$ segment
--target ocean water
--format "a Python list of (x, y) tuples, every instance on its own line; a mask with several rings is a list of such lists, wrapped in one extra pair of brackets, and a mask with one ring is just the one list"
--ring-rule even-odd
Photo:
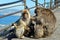
[[(4, 29), (5, 28), (10, 27), (11, 24), (17, 21), (20, 17), (21, 16), (12, 15), (11, 16), (3, 17), (5, 18), (0, 18), (0, 30)], [(5, 14), (1, 13), (0, 16), (3, 16)]]
[(21, 16), (6, 16), (8, 17), (0, 18), (0, 24), (4, 25), (8, 25), (13, 23), (17, 21), (20, 17)]
[[(12, 27), (11, 24), (17, 21), (20, 17), (21, 16), (11, 15), (11, 16), (3, 17), (5, 18), (0, 18), (0, 37), (5, 36), (6, 36), (6, 33), (7, 35), (9, 31), (7, 31), (9, 30), (5, 28), (9, 28)], [(3, 14), (0, 14), (1, 17)], [(3, 31), (3, 29), (4, 29), (4, 30)], [(5, 32), (5, 30), (6, 30), (6, 31)]]
[(18, 16), (6, 16), (8, 17), (0, 18), (0, 30), (4, 29), (5, 28), (10, 27), (11, 24), (17, 21), (20, 17)]

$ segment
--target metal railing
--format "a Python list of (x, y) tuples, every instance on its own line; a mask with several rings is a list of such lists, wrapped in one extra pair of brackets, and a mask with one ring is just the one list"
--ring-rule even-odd
[(22, 1), (16, 1), (14, 2), (2, 4), (0, 4), (0, 7), (8, 5), (15, 4), (20, 2)]
[[(24, 10), (22, 10), (12, 13), (7, 14), (2, 16), (0, 16), (0, 18), (2, 18), (12, 15), (17, 14), (22, 12)], [(33, 6), (35, 7), (28, 8), (28, 10), (35, 8), (37, 6)]]
[[(45, 8), (54, 9), (59, 6), (60, 6), (60, 4), (58, 6), (58, 2), (59, 4), (60, 2), (60, 0), (59, 1), (57, 0), (50, 0), (50, 2), (46, 2), (46, 0), (44, 0), (44, 3), (42, 4), (37, 2), (39, 1), (37, 0), (30, 0), (36, 3), (34, 4), (37, 6), (39, 4), (43, 7)], [(46, 6), (47, 4), (47, 7)]]
[(1, 8), (0, 10), (2, 10), (10, 8), (20, 6), (24, 6), (22, 5), (12, 5), (12, 6)]
[(32, 0), (30, 1), (35, 2), (35, 5), (38, 6), (38, 5), (44, 7), (43, 4), (38, 3), (38, 0)]
[[(21, 2), (22, 2), (22, 0), (18, 0), (20, 1), (17, 1), (9, 3), (4, 4), (0, 4), (0, 7), (3, 7), (5, 8), (0, 8), (0, 10), (2, 10), (14, 7), (20, 6), (24, 6), (24, 4), (20, 5), (14, 5), (11, 4), (15, 4)], [(16, 11), (18, 12), (11, 13), (1, 16), (0, 17), (1, 18), (2, 18), (12, 15), (16, 14), (22, 11)], [(5, 7), (3, 6), (8, 6), (10, 7)], [(10, 6), (8, 5), (12, 5), (12, 6)]]
[[(47, 2), (43, 1), (46, 3), (43, 4), (38, 3), (38, 0), (34, 1), (35, 0), (30, 0), (34, 2), (35, 2), (36, 6), (29, 8), (28, 7), (29, 10), (36, 7), (41, 5), (43, 7), (45, 7), (42, 5), (48, 4), (50, 4), (50, 9), (56, 8), (55, 4), (54, 7), (51, 7), (51, 4), (55, 2), (50, 3), (52, 2)], [(12, 15), (22, 12), (22, 10), (18, 11), (13, 13), (11, 13), (1, 16), (0, 17), (1, 18)], [(0, 5), (0, 6), (4, 6), (9, 5), (20, 2), (22, 1), (17, 1), (15, 2), (10, 3), (6, 4), (1, 5), (3, 4)], [(26, 9), (26, 0), (24, 0), (24, 6)], [(19, 5), (14, 5), (16, 6), (11, 6), (13, 7), (17, 6), (21, 6)], [(0, 9), (1, 10), (5, 9), (7, 8), (2, 8), (4, 9)], [(10, 8), (11, 8), (11, 7), (7, 7)], [(41, 4), (39, 5), (37, 4)], [(37, 2), (36, 3), (36, 1), (37, 1)]]

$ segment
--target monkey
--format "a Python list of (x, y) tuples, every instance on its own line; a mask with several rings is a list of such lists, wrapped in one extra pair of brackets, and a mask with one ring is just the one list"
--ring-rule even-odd
[(23, 37), (24, 39), (24, 34), (23, 36), (24, 32), (24, 26), (26, 26), (26, 25), (21, 19), (20, 22), (21, 20), (20, 25), (18, 25), (14, 24), (15, 28), (16, 28), (16, 32), (15, 33), (17, 37), (22, 39)]
[(55, 26), (56, 22), (56, 18), (53, 12), (49, 9), (44, 9), (42, 10), (41, 11), (42, 15), (41, 18), (43, 19), (42, 24), (45, 26), (42, 28), (46, 29), (44, 31), (44, 36), (47, 37), (45, 36), (50, 36), (54, 31), (56, 28)]
[[(35, 23), (36, 22), (36, 26), (35, 26), (34, 31), (35, 31), (35, 35), (38, 34), (37, 36), (35, 36), (35, 38), (39, 38), (39, 36), (41, 37), (45, 37), (51, 35), (54, 31), (55, 30), (56, 18), (53, 12), (50, 9), (46, 9), (46, 8), (40, 8), (40, 7), (36, 7), (35, 11), (34, 11), (36, 15), (34, 17), (36, 19)], [(37, 25), (37, 21), (40, 22), (41, 24), (39, 24), (40, 25), (38, 28), (36, 28), (38, 25)], [(42, 32), (39, 32), (38, 28), (43, 31)], [(40, 36), (39, 33), (42, 33)], [(41, 29), (39, 27), (43, 27)], [(37, 29), (35, 30), (35, 28)], [(41, 26), (41, 25), (43, 25)], [(37, 32), (36, 32), (37, 31)]]
[[(40, 21), (39, 21), (40, 23), (37, 23), (37, 18), (39, 18), (36, 16), (41, 15), (39, 14), (40, 13), (40, 8), (37, 8), (35, 10), (36, 15), (35, 16), (31, 16), (31, 18), (30, 18), (29, 28), (30, 28), (30, 31), (28, 37), (33, 37), (33, 38), (35, 37), (35, 38), (38, 38), (43, 36), (43, 27)], [(39, 12), (38, 14), (37, 12)], [(37, 28), (39, 28), (38, 30)], [(37, 12), (36, 11), (37, 10)], [(37, 9), (38, 9), (38, 10)], [(40, 24), (41, 24), (41, 25)], [(39, 27), (40, 26), (40, 27)], [(37, 36), (37, 37), (36, 37)]]
[(40, 38), (44, 35), (44, 31), (43, 26), (40, 20), (41, 12), (40, 14), (41, 11), (39, 7), (36, 7), (35, 11), (34, 11), (36, 15), (31, 18), (32, 20), (32, 24), (34, 21), (34, 27), (33, 25), (34, 30), (33, 28), (34, 32), (34, 33), (33, 37), (36, 38)]
[(22, 39), (23, 37), (24, 39), (24, 34), (26, 33), (25, 30), (29, 31), (29, 27), (28, 26), (30, 19), (30, 14), (28, 10), (26, 9), (24, 10), (23, 10), (21, 18), (19, 19), (17, 23), (14, 24), (14, 25), (16, 29), (16, 35), (17, 37)]

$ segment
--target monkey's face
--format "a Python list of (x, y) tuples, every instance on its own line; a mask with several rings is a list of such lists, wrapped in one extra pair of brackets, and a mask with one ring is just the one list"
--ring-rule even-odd
[(40, 13), (40, 9), (35, 10), (38, 12), (36, 13)]
[(23, 13), (23, 15), (22, 15), (24, 19), (27, 19), (28, 18), (28, 14), (27, 13)]
[(23, 18), (27, 19), (29, 17), (28, 13), (29, 15), (29, 11), (27, 10), (23, 10), (23, 15), (22, 13)]
[(24, 16), (27, 20), (28, 15), (29, 14), (24, 14)]
[(40, 15), (38, 14), (40, 14), (40, 9), (36, 9), (36, 14)]
[(40, 13), (40, 9), (41, 11), (40, 7), (37, 7), (35, 10), (36, 15), (39, 15)]

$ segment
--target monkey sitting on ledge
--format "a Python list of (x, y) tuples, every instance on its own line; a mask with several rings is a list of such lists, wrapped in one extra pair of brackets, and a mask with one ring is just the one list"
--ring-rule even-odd
[[(54, 32), (55, 28), (56, 28), (55, 25), (56, 24), (56, 18), (53, 12), (50, 9), (43, 8), (41, 9), (40, 7), (38, 7), (35, 9), (35, 13), (36, 14), (35, 17), (37, 21), (41, 22), (42, 24), (39, 25), (43, 25), (42, 29), (39, 29), (42, 30), (44, 32), (42, 33), (43, 35), (42, 36), (40, 35), (35, 36), (36, 38), (38, 38), (38, 36), (42, 37), (43, 36), (43, 37), (50, 36)], [(37, 26), (35, 27), (37, 30), (34, 30), (38, 32), (34, 32), (38, 34), (40, 34), (41, 32), (39, 33), (39, 30), (37, 29), (42, 26), (39, 26), (38, 28), (36, 28)], [(43, 30), (42, 29), (43, 29)], [(35, 34), (36, 35), (36, 34)]]
[(30, 21), (30, 14), (28, 10), (26, 9), (25, 9), (22, 14), (21, 19), (19, 19), (17, 23), (14, 24), (14, 25), (16, 29), (16, 36), (19, 38), (24, 38), (24, 34), (26, 34), (25, 30), (29, 31), (29, 29), (28, 25)]
[[(32, 24), (34, 22), (34, 24), (33, 25), (30, 25), (31, 28), (30, 29), (32, 29), (31, 31), (33, 30), (35, 30), (33, 31), (33, 35), (35, 38), (47, 37), (47, 36), (50, 36), (54, 31), (56, 27), (55, 27), (55, 24), (56, 24), (56, 18), (54, 14), (50, 9), (46, 9), (46, 8), (40, 8), (40, 7), (36, 7), (36, 9), (35, 9), (35, 13), (37, 15), (33, 16), (33, 18), (32, 18), (33, 20), (31, 21)], [(32, 27), (31, 26), (32, 26)], [(32, 28), (33, 28), (33, 29)]]

